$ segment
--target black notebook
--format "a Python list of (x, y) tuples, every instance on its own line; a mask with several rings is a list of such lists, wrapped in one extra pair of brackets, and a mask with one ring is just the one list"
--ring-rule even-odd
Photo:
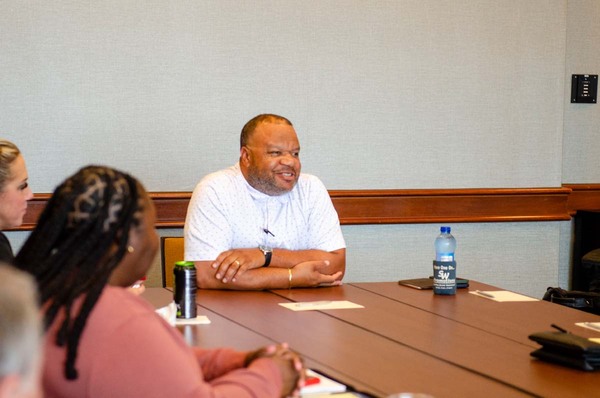
[(570, 333), (558, 332), (540, 332), (527, 336), (532, 340), (542, 345), (542, 348), (532, 351), (530, 355), (542, 360), (588, 371), (596, 370), (600, 369), (600, 344), (595, 343), (584, 337)]

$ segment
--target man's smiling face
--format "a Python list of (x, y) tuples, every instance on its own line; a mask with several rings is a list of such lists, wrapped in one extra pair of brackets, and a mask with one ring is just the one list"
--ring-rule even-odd
[(301, 165), (299, 157), (300, 146), (294, 127), (283, 123), (271, 122), (265, 122), (258, 125), (249, 139), (248, 145), (242, 147), (241, 152), (240, 166), (245, 178), (252, 187), (268, 195), (275, 196), (283, 194), (292, 190), (297, 182), (301, 171)]

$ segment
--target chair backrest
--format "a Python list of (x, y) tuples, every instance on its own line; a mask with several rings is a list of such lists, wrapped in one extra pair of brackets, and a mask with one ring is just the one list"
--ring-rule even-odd
[(160, 237), (161, 255), (162, 277), (163, 283), (163, 287), (173, 287), (174, 283), (174, 278), (173, 271), (175, 262), (184, 260), (184, 237)]

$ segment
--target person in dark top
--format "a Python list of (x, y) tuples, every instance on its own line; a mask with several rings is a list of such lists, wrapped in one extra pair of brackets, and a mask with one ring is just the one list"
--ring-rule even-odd
[[(27, 209), (27, 203), (33, 196), (32, 192), (28, 185), (28, 175), (24, 159), (20, 151), (15, 144), (6, 140), (0, 139), (0, 231), (7, 229), (18, 227), (23, 223), (23, 218)], [(10, 243), (4, 234), (0, 232), (0, 261), (11, 263), (14, 261), (14, 255)]]
[(7, 263), (12, 263), (14, 259), (14, 253), (12, 252), (12, 248), (8, 239), (1, 231), (0, 233), (0, 262)]

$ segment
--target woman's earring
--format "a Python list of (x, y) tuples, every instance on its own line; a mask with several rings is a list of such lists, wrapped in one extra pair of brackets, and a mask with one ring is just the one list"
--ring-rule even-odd
[(127, 248), (127, 250), (129, 253), (133, 253), (135, 250), (133, 246), (129, 245)]

